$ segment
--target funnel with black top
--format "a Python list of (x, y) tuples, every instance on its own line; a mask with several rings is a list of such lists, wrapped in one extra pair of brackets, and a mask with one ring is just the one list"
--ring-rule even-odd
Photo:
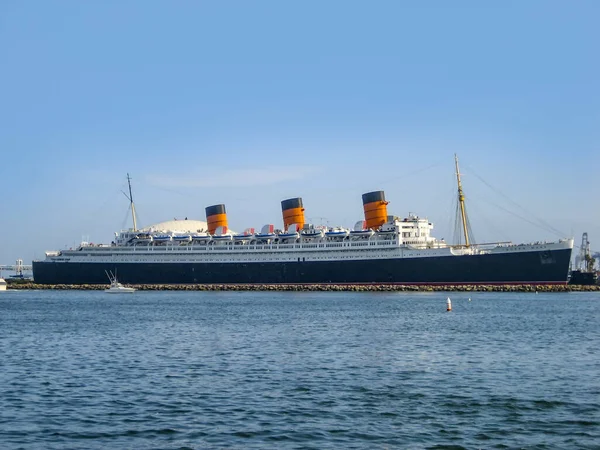
[(284, 227), (284, 231), (287, 231), (289, 226), (293, 224), (297, 225), (296, 229), (299, 230), (303, 228), (305, 222), (304, 213), (303, 203), (301, 198), (293, 198), (281, 201), (283, 218)]
[(365, 219), (365, 228), (375, 230), (385, 223), (387, 220), (387, 205), (388, 203), (385, 199), (384, 191), (373, 191), (362, 195), (363, 206)]
[(209, 234), (214, 234), (217, 228), (221, 226), (227, 227), (227, 217), (225, 208), (224, 204), (210, 206), (205, 208), (208, 230)]

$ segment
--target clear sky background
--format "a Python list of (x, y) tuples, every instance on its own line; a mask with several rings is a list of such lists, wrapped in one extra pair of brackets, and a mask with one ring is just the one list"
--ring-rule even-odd
[(44, 251), (74, 246), (87, 236), (91, 242), (110, 242), (113, 232), (132, 225), (123, 191), (130, 172), (141, 226), (175, 218), (205, 219), (205, 206), (226, 203), (230, 227), (235, 230), (281, 222), (280, 200), (302, 196), (307, 216), (317, 223), (351, 226), (362, 217), (361, 193), (384, 189), (391, 213), (404, 216), (412, 211), (433, 221), (435, 235), (450, 241), (453, 235), (455, 186), (453, 155), (458, 153), (475, 240), (482, 242), (505, 240), (525, 242), (573, 236), (579, 245), (583, 231), (588, 232), (594, 250), (600, 251), (600, 53), (600, 1), (572, 1), (322, 1), (33, 1), (5, 0), (0, 3), (0, 196), (0, 264), (43, 257)]

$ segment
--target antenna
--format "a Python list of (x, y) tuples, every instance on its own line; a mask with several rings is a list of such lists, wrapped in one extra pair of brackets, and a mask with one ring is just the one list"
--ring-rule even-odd
[(458, 161), (457, 155), (455, 153), (455, 163), (457, 180), (458, 188), (458, 196), (461, 212), (462, 221), (463, 229), (465, 240), (466, 247), (470, 246), (468, 233), (467, 226), (466, 214), (464, 200), (465, 200), (461, 182)]

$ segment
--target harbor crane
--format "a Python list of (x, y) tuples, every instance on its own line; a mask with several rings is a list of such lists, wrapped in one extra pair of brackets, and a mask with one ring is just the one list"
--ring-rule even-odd
[(592, 256), (590, 249), (590, 244), (587, 232), (584, 232), (582, 236), (582, 242), (580, 248), (579, 254), (575, 258), (575, 268), (582, 271), (587, 272), (592, 272), (597, 258), (600, 254), (596, 253)]

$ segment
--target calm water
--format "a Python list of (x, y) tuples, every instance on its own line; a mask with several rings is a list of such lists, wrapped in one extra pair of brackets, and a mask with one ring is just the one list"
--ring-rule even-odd
[[(141, 449), (358, 448), (379, 449), (402, 448), (600, 448), (600, 293), (555, 294), (473, 293), (470, 302), (466, 293), (347, 293), (141, 292), (113, 295), (97, 292), (0, 292), (0, 449)], [(445, 312), (447, 295), (453, 300), (453, 312)]]

